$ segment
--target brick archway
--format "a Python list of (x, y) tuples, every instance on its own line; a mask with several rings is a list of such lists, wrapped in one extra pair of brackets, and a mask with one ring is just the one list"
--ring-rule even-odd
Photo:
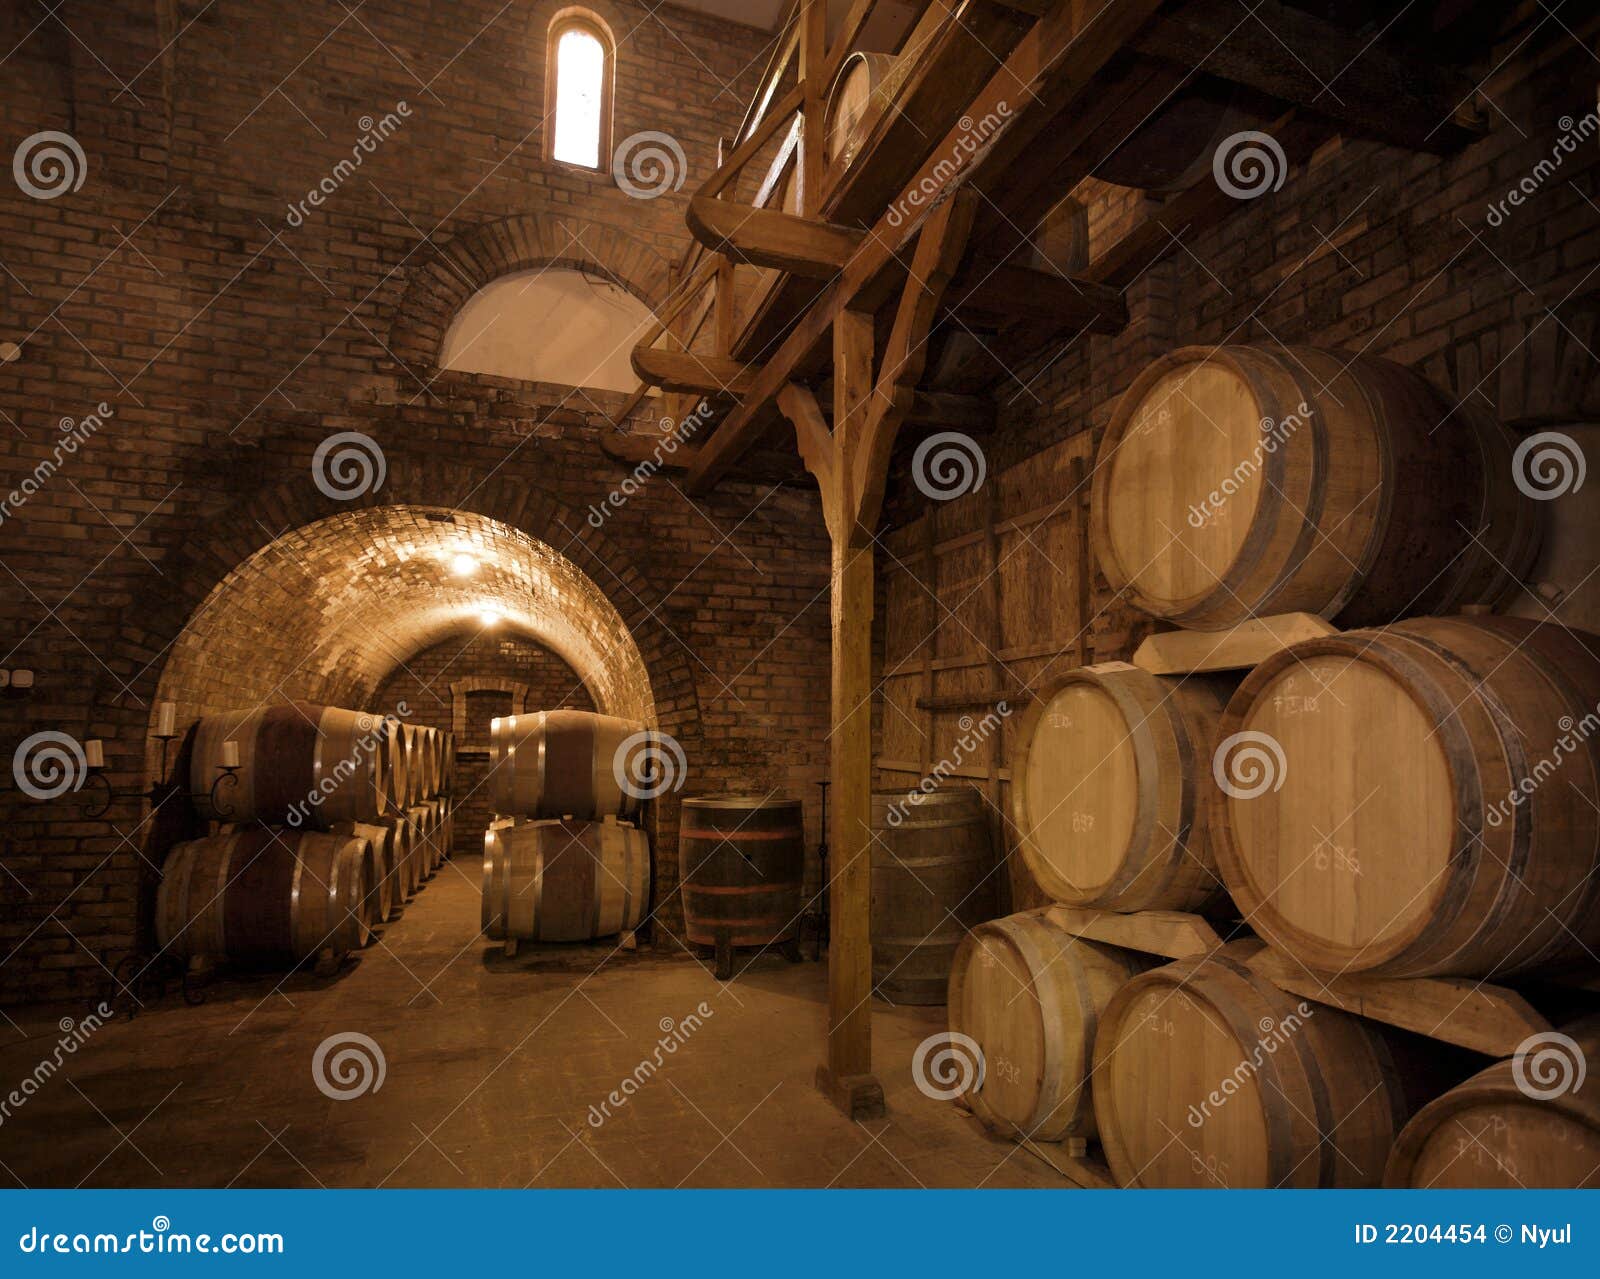
[(458, 746), (478, 744), (468, 742), (469, 717), (468, 696), (473, 693), (492, 692), (509, 694), (511, 701), (511, 714), (518, 715), (525, 713), (529, 690), (527, 684), (506, 678), (471, 676), (453, 682), (449, 685), (452, 697), (452, 727)]
[(545, 267), (579, 270), (605, 279), (632, 294), (653, 310), (660, 310), (667, 292), (669, 263), (652, 244), (622, 227), (523, 213), (481, 225), (437, 245), (430, 259), (413, 269), (389, 333), (389, 352), (424, 381), (436, 373), (439, 349), (452, 320), (471, 297), (495, 279), (517, 272)]

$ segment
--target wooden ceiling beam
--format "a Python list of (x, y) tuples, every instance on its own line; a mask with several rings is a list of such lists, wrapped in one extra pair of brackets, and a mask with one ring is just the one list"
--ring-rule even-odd
[(672, 351), (656, 347), (636, 346), (631, 361), (635, 374), (646, 384), (666, 391), (692, 394), (740, 396), (746, 394), (758, 384), (758, 368), (727, 357), (684, 351)]
[(958, 122), (930, 153), (846, 264), (838, 279), (826, 288), (777, 349), (739, 405), (703, 446), (689, 475), (690, 490), (704, 493), (774, 421), (776, 396), (829, 333), (837, 316), (854, 304), (858, 293), (888, 270), (935, 210), (981, 171), (1018, 162), (1051, 121), (1091, 85), (1095, 77), (1159, 7), (1161, 0), (1118, 0), (1092, 9), (1088, 0), (1060, 0), (1027, 33), (964, 112), (968, 128)]
[(1477, 91), (1470, 76), (1402, 52), (1275, 0), (1259, 0), (1245, 16), (1236, 0), (1191, 0), (1153, 20), (1131, 43), (1140, 52), (1188, 67), (1194, 67), (1311, 110), (1377, 138), (1418, 150), (1441, 153), (1459, 149), (1484, 134), (1486, 126), (1472, 104)]

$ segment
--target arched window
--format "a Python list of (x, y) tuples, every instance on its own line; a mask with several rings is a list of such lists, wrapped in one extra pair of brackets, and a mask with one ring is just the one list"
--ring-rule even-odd
[(546, 75), (547, 152), (557, 162), (592, 169), (604, 168), (610, 145), (614, 41), (599, 18), (584, 10), (566, 10), (558, 14), (550, 27)]

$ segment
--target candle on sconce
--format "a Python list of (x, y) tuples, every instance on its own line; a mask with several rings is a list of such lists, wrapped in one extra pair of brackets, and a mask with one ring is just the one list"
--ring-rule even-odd
[(103, 742), (98, 739), (90, 739), (84, 744), (86, 766), (95, 769), (104, 767), (104, 761)]
[(158, 704), (157, 711), (157, 726), (155, 736), (160, 737), (175, 737), (175, 704), (171, 702), (163, 702)]
[(221, 765), (225, 768), (235, 768), (240, 766), (240, 755), (238, 742), (234, 740), (228, 740), (223, 743), (221, 749)]

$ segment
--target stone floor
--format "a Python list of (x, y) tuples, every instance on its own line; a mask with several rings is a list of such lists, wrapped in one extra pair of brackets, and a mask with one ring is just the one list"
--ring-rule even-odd
[[(478, 938), (478, 865), (470, 860), (449, 863), (376, 945), (335, 978), (246, 976), (219, 980), (198, 1009), (171, 995), (130, 1019), (110, 1022), (55, 1066), (63, 1016), (79, 1020), (90, 1008), (12, 1009), (0, 1029), (0, 1103), (30, 1075), (37, 1090), (0, 1112), (0, 1183), (46, 1186), (890, 1187), (1063, 1186), (1069, 1184), (1026, 1152), (987, 1137), (973, 1119), (917, 1090), (910, 1069), (916, 1045), (943, 1026), (943, 1009), (877, 1009), (874, 1058), (888, 1098), (887, 1120), (849, 1124), (812, 1086), (825, 1026), (825, 966), (761, 955), (724, 985), (696, 960), (584, 947), (506, 958)], [(346, 1080), (359, 1095), (339, 1100), (319, 1088), (313, 1065), (319, 1044), (350, 1031), (371, 1037), (384, 1061), (381, 1087), (362, 1089), (359, 1075), (341, 1073), (336, 1049), (323, 1073), (330, 1091)], [(628, 1076), (641, 1081), (620, 1106), (606, 1102)]]

